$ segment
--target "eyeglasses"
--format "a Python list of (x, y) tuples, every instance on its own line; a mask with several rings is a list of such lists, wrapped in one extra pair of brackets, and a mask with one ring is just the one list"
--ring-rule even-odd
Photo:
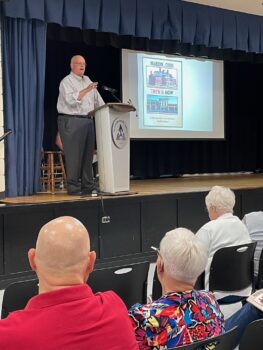
[(86, 66), (87, 65), (86, 62), (74, 62), (75, 65), (82, 65)]
[(160, 253), (160, 249), (153, 246), (151, 246), (151, 250), (152, 248), (157, 254), (159, 256), (161, 260), (161, 266), (164, 266), (164, 262), (162, 257)]
[(160, 249), (153, 246), (151, 246), (151, 250), (152, 249), (160, 256), (161, 256), (160, 251)]

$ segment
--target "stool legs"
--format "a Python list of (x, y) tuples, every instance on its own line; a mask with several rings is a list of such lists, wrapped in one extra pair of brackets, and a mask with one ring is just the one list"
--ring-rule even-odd
[(59, 159), (60, 167), (61, 165), (62, 174), (64, 185), (65, 188), (66, 184), (66, 173), (64, 164), (63, 159), (63, 158), (61, 151), (58, 155)]
[(41, 167), (41, 171), (42, 177), (41, 175), (42, 188), (47, 188), (47, 192), (51, 193), (55, 193), (56, 187), (56, 183), (62, 184), (60, 183), (63, 183), (65, 187), (66, 185), (66, 175), (65, 168), (61, 151), (55, 152), (49, 151), (45, 151), (43, 155), (43, 163)]
[(50, 160), (51, 176), (51, 192), (54, 193), (55, 191), (55, 184), (54, 175), (55, 177), (54, 170), (54, 154), (52, 153), (50, 153)]

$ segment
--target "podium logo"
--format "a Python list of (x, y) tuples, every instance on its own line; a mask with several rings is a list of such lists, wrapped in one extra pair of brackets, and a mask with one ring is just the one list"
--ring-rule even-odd
[(124, 148), (128, 142), (129, 137), (128, 132), (128, 128), (126, 123), (124, 120), (117, 118), (113, 121), (112, 125), (111, 130), (112, 139), (115, 146), (120, 149)]

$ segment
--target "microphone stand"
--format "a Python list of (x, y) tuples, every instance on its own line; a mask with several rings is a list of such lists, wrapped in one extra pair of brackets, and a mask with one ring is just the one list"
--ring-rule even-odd
[(104, 91), (108, 91), (112, 96), (113, 98), (114, 96), (114, 99), (120, 103), (122, 103), (122, 101), (114, 94), (118, 91), (117, 90), (106, 86), (101, 86), (101, 87)]
[(0, 142), (6, 138), (11, 132), (12, 134), (12, 130), (9, 129), (9, 130), (4, 133), (0, 138)]
[(109, 91), (114, 98), (120, 103), (122, 103), (122, 101), (111, 91)]

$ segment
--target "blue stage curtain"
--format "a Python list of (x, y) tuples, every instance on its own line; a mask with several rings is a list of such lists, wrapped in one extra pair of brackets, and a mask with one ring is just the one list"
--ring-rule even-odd
[(56, 23), (65, 27), (74, 27), (82, 29), (92, 29), (99, 32), (104, 32), (158, 40), (178, 40), (182, 43), (197, 45), (203, 45), (207, 47), (237, 50), (255, 53), (263, 53), (263, 17), (255, 15), (242, 13), (178, 0), (10, 0), (4, 4), (4, 13), (6, 17), (29, 19), (37, 19), (47, 23)]
[(7, 196), (22, 196), (31, 194), (39, 189), (40, 168), (44, 121), (44, 97), (45, 75), (46, 41), (46, 24), (38, 20), (30, 20), (5, 18), (3, 21), (3, 34), (2, 38), (3, 50), (3, 63), (4, 67), (3, 72), (5, 97), (4, 102), (5, 129), (12, 129), (12, 134), (7, 138), (6, 145), (6, 181), (7, 185), (6, 192)]

